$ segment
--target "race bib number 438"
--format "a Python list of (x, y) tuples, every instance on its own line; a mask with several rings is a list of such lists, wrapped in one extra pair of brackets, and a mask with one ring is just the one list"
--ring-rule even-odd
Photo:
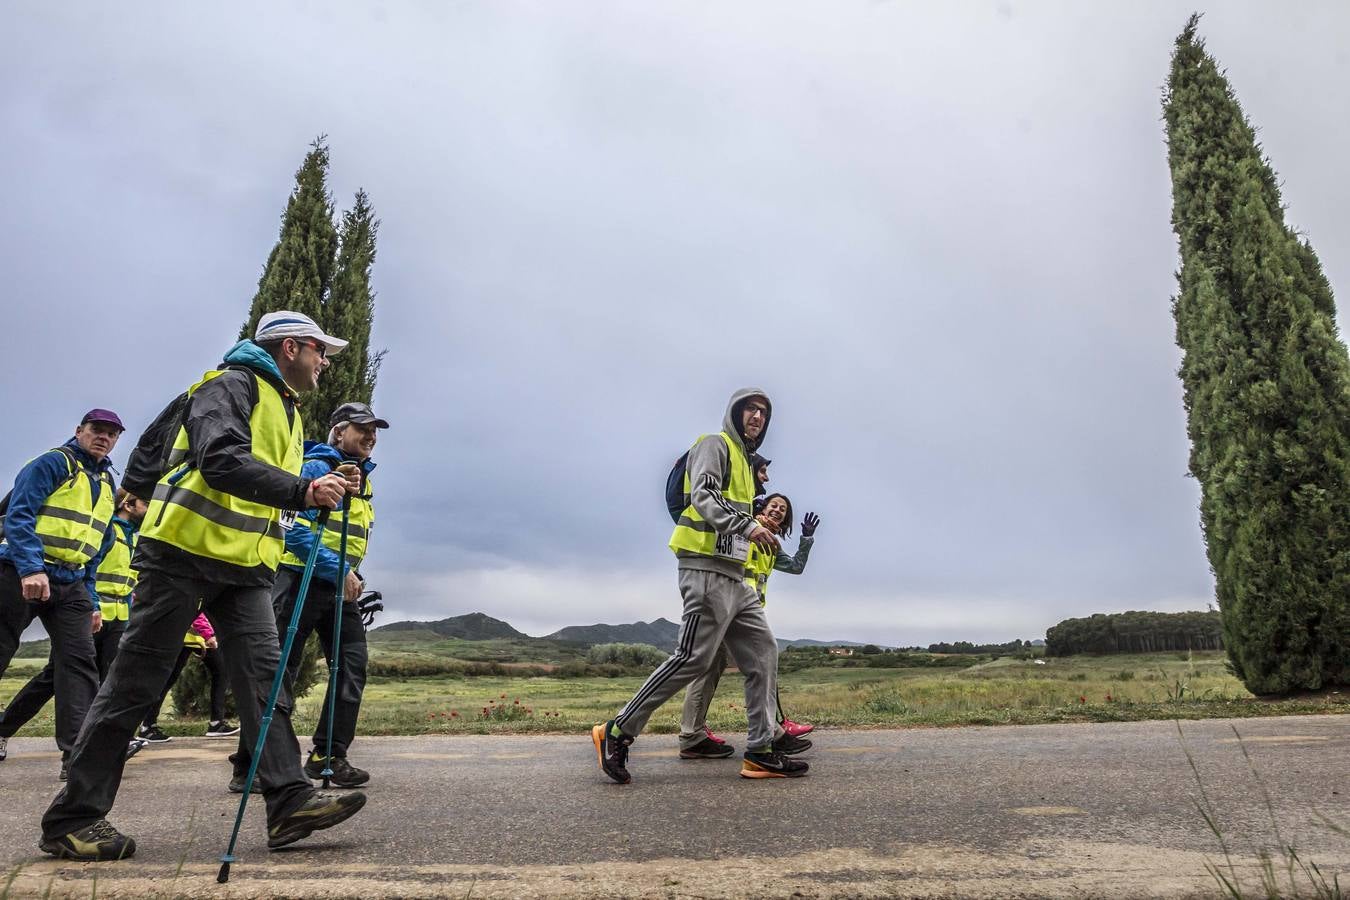
[(743, 562), (748, 558), (749, 542), (746, 538), (739, 535), (726, 534), (717, 536), (714, 552), (716, 556)]

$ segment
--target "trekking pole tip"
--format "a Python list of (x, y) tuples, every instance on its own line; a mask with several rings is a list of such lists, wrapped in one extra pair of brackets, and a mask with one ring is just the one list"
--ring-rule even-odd
[(222, 864), (217, 876), (217, 882), (221, 884), (228, 883), (231, 863), (234, 858), (228, 855), (223, 858)]

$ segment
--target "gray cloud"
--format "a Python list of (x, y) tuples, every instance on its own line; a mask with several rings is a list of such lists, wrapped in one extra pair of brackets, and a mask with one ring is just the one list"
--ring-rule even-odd
[[(8, 339), (0, 381), (12, 430), (0, 457), (3, 473), (64, 436), (85, 407), (112, 405), (137, 429), (228, 347), (244, 315), (305, 144), (320, 131), (330, 135), (337, 203), (364, 185), (381, 216), (376, 343), (390, 349), (375, 404), (394, 424), (379, 446), (380, 519), (369, 573), (397, 615), (436, 617), (481, 609), (539, 634), (566, 624), (679, 615), (660, 489), (667, 466), (699, 432), (716, 428), (727, 394), (741, 383), (765, 384), (777, 403), (769, 443), (776, 486), (825, 517), (809, 572), (774, 584), (773, 622), (783, 635), (879, 639), (888, 643), (1033, 636), (1063, 616), (1119, 608), (1201, 608), (1213, 593), (1198, 529), (1168, 304), (1176, 262), (1159, 100), (1172, 42), (1191, 7), (1165, 2), (1085, 13), (1079, 4), (590, 5), (514, 4), (84, 8), (31, 7), (11, 12), (10, 45), (0, 61), (1, 166), (14, 175), (0, 226)], [(1225, 4), (1202, 25), (1283, 178), (1292, 221), (1308, 231), (1334, 284), (1345, 283), (1347, 181), (1341, 173), (1347, 57), (1340, 44), (1350, 15), (1338, 4)]]

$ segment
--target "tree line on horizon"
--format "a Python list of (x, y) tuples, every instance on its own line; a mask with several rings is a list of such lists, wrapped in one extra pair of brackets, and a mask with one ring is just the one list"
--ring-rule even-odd
[(1047, 629), (1045, 651), (1047, 656), (1058, 657), (1081, 654), (1145, 653), (1167, 651), (1224, 650), (1223, 628), (1219, 611), (1210, 610), (1173, 613), (1133, 611), (1066, 619)]

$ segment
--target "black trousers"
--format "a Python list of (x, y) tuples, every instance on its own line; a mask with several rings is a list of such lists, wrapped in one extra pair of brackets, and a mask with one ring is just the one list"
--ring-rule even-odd
[(44, 689), (54, 691), (56, 699), (55, 728), (57, 745), (65, 754), (71, 751), (98, 687), (98, 675), (92, 631), (92, 601), (83, 581), (66, 584), (50, 583), (50, 598), (45, 601), (24, 600), (21, 583), (15, 567), (7, 561), (0, 561), (0, 678), (4, 674), (18, 647), (22, 633), (35, 618), (40, 618), (52, 642), (50, 688), (38, 685), (20, 708), (12, 713), (13, 705), (0, 715), (0, 736), (10, 736), (39, 710), (51, 694), (44, 696), (30, 712), (26, 710)]
[[(333, 756), (345, 757), (354, 739), (367, 675), (368, 651), (365, 629), (355, 603), (343, 602), (341, 606), (340, 657), (333, 731)], [(326, 660), (331, 667), (333, 658), (333, 617), (335, 613), (335, 588), (327, 583), (312, 578), (301, 616), (291, 654), (287, 662), (288, 685), (293, 684), (303, 658), (303, 648), (310, 634), (316, 630)], [(278, 635), (283, 639), (295, 607), (302, 574), (282, 567), (273, 590)], [(321, 756), (326, 749), (330, 724), (328, 714), (330, 698), (326, 691), (323, 706), (313, 738), (313, 747)], [(239, 751), (233, 758), (236, 773), (246, 772), (252, 745), (241, 740)]]
[[(24, 685), (0, 714), (0, 737), (9, 738), (35, 717), (55, 694), (55, 655), (51, 654), (46, 665)], [(107, 668), (116, 654), (117, 647), (126, 625), (124, 619), (104, 623), (99, 631), (93, 635), (100, 682), (106, 676)], [(58, 746), (67, 756), (73, 744), (73, 739), (64, 747), (58, 739)]]
[(125, 633), (128, 623), (125, 619), (111, 622), (105, 621), (100, 631), (94, 635), (94, 639), (100, 683), (105, 679), (119, 648), (121, 637)]
[[(211, 722), (224, 721), (226, 706), (226, 676), (219, 649), (207, 648), (201, 652), (201, 658), (210, 678), (211, 684)], [(163, 705), (193, 653), (192, 648), (184, 646), (158, 699), (147, 714), (143, 724), (148, 727), (156, 724)]]
[[(224, 660), (238, 704), (242, 731), (250, 744), (256, 741), (260, 718), (281, 659), (269, 586), (249, 587), (200, 581), (153, 570), (142, 571), (128, 629), (107, 679), (99, 690), (73, 748), (67, 782), (42, 818), (43, 835), (54, 839), (105, 818), (114, 804), (124, 769), (126, 745), (162, 691), (181, 650), (183, 638), (199, 610), (207, 611), (224, 652)], [(300, 765), (298, 744), (290, 724), (291, 696), (282, 686), (258, 770), (266, 802), (268, 820), (273, 823), (303, 801), (314, 791)]]

